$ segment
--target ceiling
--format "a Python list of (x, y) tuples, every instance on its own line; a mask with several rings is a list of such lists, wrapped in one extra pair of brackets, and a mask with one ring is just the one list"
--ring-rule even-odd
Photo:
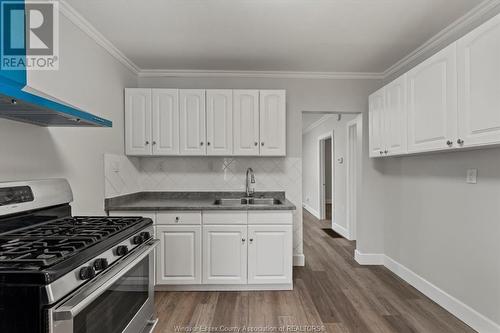
[(478, 4), (482, 0), (188, 0), (66, 0), (69, 4), (133, 62), (142, 69), (201, 70), (347, 72), (366, 72), (379, 73), (384, 71)]

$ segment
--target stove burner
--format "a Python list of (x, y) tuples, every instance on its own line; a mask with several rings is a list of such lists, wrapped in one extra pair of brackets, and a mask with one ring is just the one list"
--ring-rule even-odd
[(15, 265), (19, 268), (27, 267), (41, 269), (55, 264), (94, 244), (115, 234), (137, 222), (139, 218), (107, 217), (69, 217), (51, 221), (46, 223), (14, 231), (0, 235), (0, 267), (5, 268)]

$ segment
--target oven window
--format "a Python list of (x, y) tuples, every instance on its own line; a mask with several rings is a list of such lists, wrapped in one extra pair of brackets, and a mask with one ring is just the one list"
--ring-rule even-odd
[(79, 333), (107, 333), (122, 332), (148, 298), (149, 270), (149, 255), (130, 270), (104, 293), (83, 310), (73, 320), (74, 332)]

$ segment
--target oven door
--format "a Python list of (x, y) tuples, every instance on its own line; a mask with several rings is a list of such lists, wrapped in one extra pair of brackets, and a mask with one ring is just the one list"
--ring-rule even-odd
[(152, 320), (154, 308), (154, 256), (153, 251), (159, 240), (151, 240), (141, 246), (112, 266), (108, 271), (104, 272), (88, 283), (80, 290), (59, 305), (49, 310), (49, 324), (51, 333), (116, 333), (120, 332), (133, 333), (148, 331), (147, 327), (151, 327), (154, 322)]

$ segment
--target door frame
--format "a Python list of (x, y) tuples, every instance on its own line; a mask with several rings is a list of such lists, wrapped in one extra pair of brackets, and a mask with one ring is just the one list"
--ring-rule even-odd
[[(356, 234), (357, 218), (358, 216), (357, 211), (359, 200), (360, 178), (362, 139), (362, 115), (358, 115), (357, 117), (346, 124), (346, 138), (347, 136), (346, 145), (346, 195), (346, 218), (347, 238), (350, 240), (356, 240), (357, 232)], [(356, 134), (353, 141), (350, 135), (350, 128), (355, 126)], [(351, 147), (354, 148), (354, 154), (351, 153)], [(354, 168), (351, 172), (351, 165), (355, 164)]]
[(318, 189), (319, 207), (319, 211), (320, 219), (323, 220), (326, 218), (326, 210), (325, 208), (326, 204), (325, 185), (326, 187), (325, 178), (325, 142), (327, 139), (331, 139), (331, 169), (332, 173), (331, 178), (331, 188), (332, 220), (332, 225), (335, 220), (334, 202), (335, 194), (334, 180), (335, 178), (335, 166), (334, 149), (335, 143), (334, 136), (334, 132), (333, 130), (318, 137), (319, 161), (319, 178)]

